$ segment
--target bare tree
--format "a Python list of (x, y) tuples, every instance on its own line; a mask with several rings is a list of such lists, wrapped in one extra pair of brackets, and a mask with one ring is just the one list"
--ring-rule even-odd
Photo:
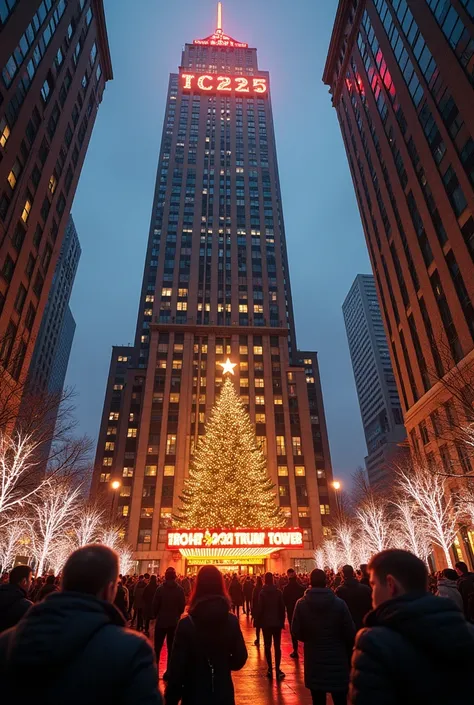
[(419, 511), (417, 505), (413, 500), (403, 497), (398, 501), (394, 501), (394, 505), (397, 510), (396, 527), (402, 547), (420, 557), (426, 564), (432, 548), (425, 525), (425, 521), (423, 516)]
[(431, 543), (439, 547), (443, 551), (448, 568), (452, 566), (452, 559), (450, 553), (450, 549), (456, 537), (458, 523), (461, 517), (461, 509), (453, 500), (452, 495), (447, 490), (447, 479), (431, 471), (425, 466), (421, 464), (413, 464), (410, 472), (400, 471), (398, 478), (398, 488), (404, 494), (405, 498), (416, 506), (419, 517), (421, 517), (426, 536)]
[(81, 507), (73, 529), (74, 535), (74, 546), (78, 548), (98, 540), (101, 534), (101, 530), (104, 514), (104, 510), (93, 504), (86, 504)]
[(131, 547), (125, 544), (118, 552), (119, 558), (119, 571), (121, 575), (128, 575), (131, 571), (133, 567), (134, 563), (133, 556), (133, 551)]
[(26, 525), (24, 517), (20, 516), (13, 520), (0, 531), (0, 564), (2, 571), (11, 569), (22, 544), (21, 544), (26, 532)]
[(336, 523), (333, 528), (333, 532), (337, 543), (340, 556), (344, 563), (352, 566), (357, 565), (357, 554), (356, 550), (357, 544), (357, 531), (354, 523), (346, 519)]

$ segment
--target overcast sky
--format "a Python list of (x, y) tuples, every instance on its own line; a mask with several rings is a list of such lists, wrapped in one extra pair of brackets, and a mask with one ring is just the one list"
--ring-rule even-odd
[[(224, 0), (223, 27), (233, 38), (257, 47), (260, 69), (270, 70), (272, 97), (298, 345), (302, 349), (318, 350), (334, 475), (345, 479), (363, 461), (366, 450), (343, 320), (341, 305), (356, 275), (371, 270), (336, 114), (321, 79), (338, 0)], [(216, 2), (208, 0), (104, 0), (115, 80), (107, 84), (72, 210), (83, 251), (71, 303), (77, 326), (66, 383), (75, 387), (80, 431), (97, 439), (112, 345), (133, 342), (169, 73), (177, 71), (183, 44), (210, 35), (215, 28)]]

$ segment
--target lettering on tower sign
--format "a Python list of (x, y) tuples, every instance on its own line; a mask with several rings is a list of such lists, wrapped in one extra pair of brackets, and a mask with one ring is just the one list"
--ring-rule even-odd
[(193, 73), (181, 70), (180, 77), (181, 87), (183, 91), (188, 91), (194, 93), (207, 93), (242, 95), (262, 96), (267, 94), (268, 90), (267, 77), (241, 76), (227, 76), (215, 74), (205, 74)]
[(206, 548), (224, 547), (231, 548), (250, 548), (254, 547), (285, 548), (303, 548), (303, 534), (301, 529), (291, 529), (283, 530), (279, 529), (257, 530), (248, 529), (236, 530), (195, 530), (168, 530), (167, 539), (167, 549), (174, 550), (185, 547)]

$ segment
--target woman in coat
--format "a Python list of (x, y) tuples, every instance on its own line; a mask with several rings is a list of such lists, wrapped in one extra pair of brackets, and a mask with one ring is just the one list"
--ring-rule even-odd
[(254, 626), (256, 630), (256, 638), (254, 642), (254, 646), (260, 646), (260, 637), (261, 625), (259, 617), (258, 607), (259, 603), (259, 596), (263, 586), (263, 581), (260, 575), (257, 578), (255, 587), (254, 587), (252, 595), (252, 614)]
[(247, 659), (247, 651), (237, 618), (230, 613), (230, 605), (221, 573), (215, 566), (205, 566), (200, 569), (190, 601), (188, 614), (180, 620), (176, 631), (168, 673), (168, 681), (165, 694), (166, 705), (176, 705), (180, 702), (184, 705), (235, 705), (233, 683), (230, 671), (242, 669)]
[(229, 593), (231, 600), (232, 611), (237, 615), (238, 619), (240, 615), (240, 608), (244, 603), (244, 598), (243, 589), (241, 584), (238, 579), (235, 573), (229, 585)]

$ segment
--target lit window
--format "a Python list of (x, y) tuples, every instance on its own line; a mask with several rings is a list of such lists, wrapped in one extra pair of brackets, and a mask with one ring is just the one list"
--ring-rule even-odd
[(282, 396), (275, 396), (274, 399), (274, 405), (282, 405), (283, 403)]
[(305, 476), (305, 467), (303, 466), (295, 466), (295, 475), (298, 476)]
[(244, 361), (246, 362), (240, 362), (240, 370), (243, 371), (248, 371), (248, 362)]
[(0, 119), (0, 145), (1, 147), (5, 147), (5, 145), (10, 135), (10, 129), (7, 123), (5, 118)]
[(141, 544), (150, 544), (151, 542), (151, 529), (141, 529), (139, 530), (138, 539), (138, 543)]
[(302, 455), (301, 442), (301, 438), (299, 437), (292, 437), (292, 443), (293, 455), (297, 456)]
[(240, 381), (240, 386), (243, 387), (247, 387), (249, 386), (249, 382), (248, 378), (241, 378)]
[(159, 524), (160, 528), (167, 528), (171, 527), (172, 523), (172, 514), (170, 509), (162, 509), (160, 512), (160, 522)]
[(286, 455), (285, 440), (284, 436), (276, 436), (277, 454), (278, 456)]
[(258, 423), (265, 423), (265, 413), (257, 413), (255, 417), (255, 422)]
[(267, 455), (267, 440), (266, 436), (257, 436), (257, 442), (265, 456)]
[(208, 348), (207, 344), (202, 344), (201, 347), (201, 352), (205, 354), (208, 352)]
[(179, 393), (170, 393), (170, 397), (169, 399), (170, 403), (179, 403), (180, 395)]
[(175, 472), (175, 466), (173, 465), (165, 465), (164, 468), (164, 476), (174, 476)]
[(22, 221), (25, 223), (27, 222), (31, 209), (31, 200), (27, 199), (23, 208), (21, 216)]
[(186, 297), (188, 294), (188, 289), (186, 288), (179, 288), (178, 291), (178, 296), (181, 297)]
[(166, 360), (158, 360), (157, 363), (156, 367), (159, 369), (166, 369), (167, 365), (167, 364)]
[(121, 391), (123, 388), (123, 384), (116, 384), (113, 386), (113, 390), (116, 391)]
[(305, 358), (304, 360), (304, 364), (307, 365), (312, 365), (312, 359), (308, 358)]
[(310, 376), (307, 376), (306, 378), (306, 382), (309, 384), (314, 384), (314, 377)]
[(108, 427), (107, 430), (107, 436), (112, 435), (116, 435), (117, 431), (117, 428), (115, 427)]
[(120, 496), (123, 497), (127, 497), (131, 496), (131, 486), (127, 485), (122, 485), (121, 489), (120, 490)]
[(114, 451), (115, 443), (111, 441), (109, 441), (105, 443), (105, 451)]
[(224, 354), (224, 346), (222, 345), (216, 345), (216, 354)]
[(168, 455), (172, 455), (176, 454), (176, 434), (169, 434), (167, 435), (166, 444), (166, 454)]
[(55, 190), (56, 190), (57, 182), (56, 178), (53, 174), (50, 178), (48, 186), (49, 190), (52, 193), (50, 194), (54, 194)]
[(240, 398), (242, 402), (244, 405), (248, 405), (249, 403), (249, 399), (248, 395), (240, 395)]
[(239, 348), (239, 353), (242, 355), (247, 355), (248, 353), (248, 346), (244, 345), (240, 345)]
[(307, 518), (310, 516), (309, 509), (309, 508), (298, 507), (298, 514), (299, 518)]
[(173, 360), (172, 365), (172, 369), (173, 369), (177, 370), (182, 369), (182, 360)]
[(288, 476), (288, 467), (285, 465), (279, 465), (278, 468), (278, 476)]
[(119, 412), (111, 412), (109, 415), (109, 421), (115, 421), (119, 419)]
[(170, 288), (162, 288), (162, 297), (171, 297), (172, 293), (172, 289)]
[(117, 362), (128, 362), (129, 358), (128, 356), (118, 356), (117, 360), (119, 361)]
[(166, 343), (159, 343), (158, 346), (158, 352), (167, 352), (168, 348), (168, 344)]
[(264, 405), (265, 403), (265, 397), (261, 395), (256, 395), (255, 400), (255, 404), (258, 405)]
[(146, 465), (145, 468), (145, 476), (156, 476), (157, 474), (157, 466), (155, 465)]
[(149, 308), (144, 310), (144, 316), (152, 316), (153, 312), (153, 309)]
[(184, 345), (181, 343), (175, 343), (174, 346), (174, 351), (177, 352), (182, 352), (184, 349)]
[(178, 301), (177, 304), (177, 310), (180, 311), (186, 311), (187, 309), (187, 302)]
[(248, 312), (248, 308), (247, 304), (239, 304), (239, 311), (240, 313), (244, 313)]
[(143, 507), (141, 508), (140, 517), (143, 518), (151, 518), (153, 515), (154, 508), (152, 507)]
[(127, 517), (128, 517), (129, 513), (129, 505), (123, 505), (121, 508), (121, 510), (122, 516)]
[(279, 493), (280, 497), (283, 497), (288, 496), (288, 487), (285, 485), (280, 485), (279, 488)]
[(254, 304), (254, 313), (262, 313), (264, 312), (263, 305), (258, 304)]
[(128, 467), (124, 467), (123, 469), (122, 476), (125, 477), (133, 477), (134, 472), (133, 468)]
[(330, 513), (330, 508), (328, 504), (320, 504), (320, 511), (321, 515), (329, 515)]
[(293, 382), (294, 380), (294, 376), (293, 372), (287, 372), (287, 378), (288, 382)]
[(318, 469), (317, 472), (317, 477), (320, 479), (324, 479), (326, 476), (325, 470), (323, 469)]
[(254, 346), (253, 351), (255, 356), (256, 355), (262, 355), (263, 353), (263, 347), (261, 346)]
[(148, 294), (145, 298), (145, 302), (149, 303), (153, 303), (154, 301), (154, 295)]
[(110, 474), (109, 472), (105, 472), (100, 474), (100, 482), (103, 483), (108, 482), (110, 479)]
[(22, 168), (20, 163), (17, 158), (7, 178), (9, 184), (12, 190), (15, 188), (16, 184)]
[(256, 388), (263, 388), (264, 386), (264, 379), (262, 378), (256, 378), (254, 383)]
[(142, 335), (141, 338), (141, 343), (147, 343), (149, 339), (148, 335)]
[(103, 466), (112, 466), (113, 459), (109, 457), (104, 457), (103, 460)]
[(137, 436), (137, 428), (128, 428), (127, 433), (127, 437), (132, 438), (138, 437)]

